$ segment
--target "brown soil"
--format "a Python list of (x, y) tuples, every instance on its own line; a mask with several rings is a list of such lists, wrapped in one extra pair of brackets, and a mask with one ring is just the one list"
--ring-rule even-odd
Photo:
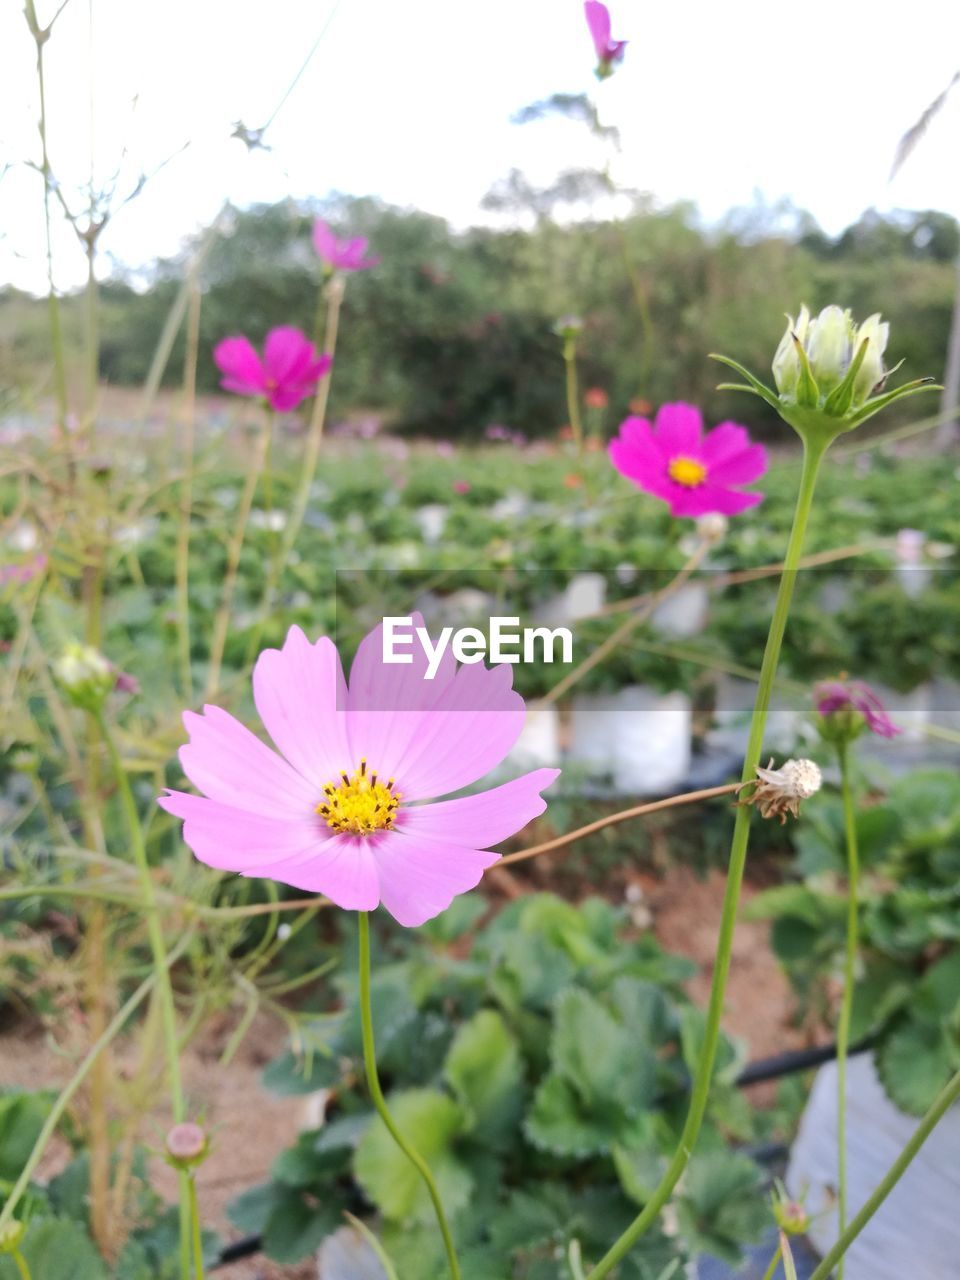
[[(259, 1015), (231, 1064), (222, 1068), (219, 1060), (232, 1028), (225, 1022), (209, 1027), (184, 1056), (184, 1076), (192, 1115), (198, 1116), (213, 1135), (212, 1151), (198, 1173), (198, 1191), (205, 1222), (229, 1240), (239, 1235), (226, 1219), (226, 1205), (236, 1194), (265, 1179), (276, 1156), (291, 1143), (306, 1120), (308, 1098), (278, 1098), (260, 1086), (262, 1067), (285, 1047), (285, 1028), (267, 1017)], [(674, 865), (658, 876), (635, 869), (630, 873), (627, 894), (638, 924), (650, 924), (665, 948), (689, 956), (699, 967), (688, 988), (692, 998), (703, 1005), (708, 996), (725, 882), (722, 872), (714, 871), (702, 879), (685, 867)], [(792, 1001), (789, 986), (767, 944), (767, 924), (740, 920), (735, 938), (724, 1024), (729, 1032), (746, 1040), (750, 1059), (770, 1055), (799, 1046), (802, 1034), (791, 1026)], [(41, 1031), (19, 1025), (0, 1034), (0, 1085), (34, 1087), (61, 1084), (68, 1074), (70, 1059), (57, 1054)], [(281, 1267), (258, 1258), (239, 1262), (217, 1273), (229, 1280), (314, 1280), (316, 1273), (311, 1263)], [(173, 1200), (176, 1177), (158, 1157), (154, 1171), (157, 1188)], [(503, 870), (490, 886), (508, 896), (523, 891), (522, 881)], [(51, 1174), (66, 1160), (66, 1145), (54, 1145), (45, 1158), (40, 1174)], [(160, 1112), (147, 1126), (143, 1138), (148, 1144), (160, 1146), (166, 1117)], [(752, 1094), (760, 1105), (771, 1093), (761, 1085)], [(743, 897), (747, 902), (757, 890), (747, 883)]]

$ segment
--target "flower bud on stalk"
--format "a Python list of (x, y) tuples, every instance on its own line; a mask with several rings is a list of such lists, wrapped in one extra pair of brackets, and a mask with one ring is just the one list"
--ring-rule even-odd
[(755, 805), (763, 818), (778, 817), (783, 825), (788, 813), (797, 819), (801, 801), (809, 798), (821, 789), (823, 775), (815, 762), (807, 759), (788, 759), (780, 769), (774, 769), (772, 758), (766, 768), (756, 768), (757, 778), (743, 784), (740, 789), (752, 788), (748, 796), (740, 800), (738, 805)]
[(26, 1232), (26, 1227), (24, 1223), (15, 1220), (11, 1220), (0, 1227), (0, 1256), (13, 1253), (18, 1250)]
[(916, 380), (887, 393), (882, 389), (891, 371), (883, 366), (890, 326), (876, 313), (857, 326), (848, 310), (830, 304), (814, 319), (804, 305), (795, 320), (791, 315), (772, 362), (776, 392), (735, 361), (719, 355), (712, 357), (731, 367), (746, 380), (744, 384), (722, 384), (722, 389), (745, 390), (763, 399), (804, 438), (812, 437), (824, 444), (861, 424), (880, 410), (902, 398), (926, 390), (938, 390), (930, 378)]
[(94, 647), (70, 641), (66, 646), (61, 656), (53, 665), (54, 674), (70, 700), (76, 707), (93, 712), (101, 710), (109, 694), (114, 691), (131, 694), (139, 693), (139, 684), (134, 677), (120, 670)]
[(178, 1170), (187, 1172), (203, 1162), (209, 1152), (209, 1141), (203, 1129), (197, 1124), (190, 1122), (182, 1122), (173, 1126), (166, 1136), (165, 1144), (167, 1161)]

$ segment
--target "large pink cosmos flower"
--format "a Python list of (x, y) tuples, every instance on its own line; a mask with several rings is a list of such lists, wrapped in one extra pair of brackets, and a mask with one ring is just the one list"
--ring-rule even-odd
[(696, 407), (680, 402), (661, 406), (654, 424), (643, 418), (629, 417), (621, 424), (619, 437), (609, 443), (609, 457), (618, 471), (647, 492), (667, 502), (674, 517), (698, 517), (713, 513), (735, 515), (761, 502), (763, 494), (743, 491), (738, 487), (756, 480), (768, 469), (764, 446), (752, 443), (746, 428), (727, 421), (704, 434), (701, 414)]
[(262, 360), (249, 340), (242, 336), (227, 337), (217, 344), (213, 353), (214, 361), (223, 373), (222, 387), (237, 394), (265, 398), (275, 411), (284, 412), (292, 410), (315, 391), (320, 378), (329, 371), (333, 360), (328, 354), (318, 355), (312, 342), (297, 328), (284, 326), (272, 329), (267, 335)]
[(584, 9), (587, 23), (594, 45), (598, 62), (596, 73), (601, 80), (612, 74), (613, 64), (622, 60), (628, 41), (616, 41), (611, 39), (611, 21), (608, 9), (600, 0), (585, 0)]
[(878, 736), (889, 739), (904, 731), (892, 722), (880, 698), (869, 685), (862, 681), (831, 680), (818, 683), (814, 688), (814, 701), (818, 715), (826, 721), (840, 714), (848, 717), (852, 712), (855, 722)]
[(266, 878), (325, 895), (344, 909), (372, 910), (381, 902), (402, 926), (417, 926), (445, 909), (455, 896), (474, 887), (500, 855), (488, 851), (546, 809), (540, 792), (557, 778), (558, 769), (540, 769), (482, 793), (440, 802), (418, 803), (458, 790), (480, 778), (504, 759), (521, 731), (526, 713), (507, 666), (457, 665), (448, 648), (433, 680), (425, 680), (426, 658), (414, 642), (411, 665), (384, 664), (380, 626), (361, 642), (346, 685), (335, 645), (325, 636), (312, 645), (298, 627), (291, 627), (282, 649), (263, 651), (254, 667), (253, 688), (256, 709), (281, 755), (277, 755), (231, 715), (214, 705), (183, 716), (190, 740), (179, 752), (184, 772), (204, 796), (170, 790), (158, 803), (184, 821), (183, 837), (199, 860), (213, 867)]
[(375, 255), (366, 256), (369, 243), (367, 237), (355, 237), (342, 240), (336, 237), (328, 225), (322, 219), (317, 219), (314, 224), (312, 233), (313, 245), (318, 255), (327, 266), (334, 270), (352, 272), (371, 268), (379, 264), (380, 258)]

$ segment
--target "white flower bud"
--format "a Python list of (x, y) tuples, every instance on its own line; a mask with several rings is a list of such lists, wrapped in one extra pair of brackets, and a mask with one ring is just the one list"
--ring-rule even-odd
[(804, 342), (814, 378), (821, 393), (827, 393), (842, 381), (853, 355), (853, 338), (855, 330), (849, 311), (844, 311), (837, 306), (832, 305), (823, 309), (815, 321), (810, 322), (808, 339)]
[(881, 321), (880, 313), (874, 313), (856, 331), (854, 340), (856, 353), (865, 339), (869, 341), (866, 354), (854, 381), (855, 397), (859, 400), (866, 399), (883, 380), (885, 374), (883, 359), (889, 335), (889, 323)]

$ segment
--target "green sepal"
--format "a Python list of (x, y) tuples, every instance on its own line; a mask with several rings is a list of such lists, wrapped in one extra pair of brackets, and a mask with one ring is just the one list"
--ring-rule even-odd
[(736, 384), (721, 384), (718, 389), (746, 390), (757, 395), (779, 412), (780, 408), (780, 401), (775, 392), (764, 384), (743, 366), (731, 358), (715, 353), (710, 353), (709, 357), (731, 368), (746, 380), (747, 385), (743, 386)]
[(927, 391), (941, 391), (942, 386), (933, 382), (930, 377), (913, 381), (894, 390), (868, 400), (858, 411), (845, 421), (842, 429), (846, 431), (858, 426), (881, 410), (900, 399)]
[(865, 338), (859, 347), (843, 379), (828, 395), (823, 406), (824, 412), (833, 417), (844, 417), (852, 407), (855, 390), (855, 381), (865, 358), (869, 344), (869, 339)]
[(797, 404), (805, 408), (813, 408), (819, 404), (819, 390), (803, 345), (795, 334), (791, 334), (800, 365), (800, 376), (797, 384), (796, 395)]

